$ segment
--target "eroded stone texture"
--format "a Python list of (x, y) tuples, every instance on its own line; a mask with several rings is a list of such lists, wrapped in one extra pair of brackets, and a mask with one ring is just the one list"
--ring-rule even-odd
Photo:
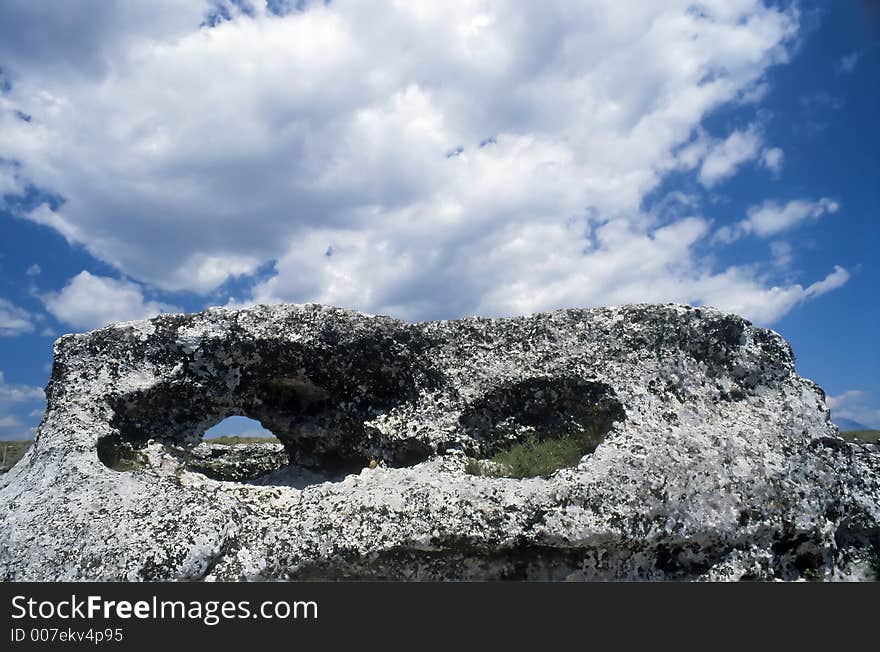
[[(0, 480), (0, 577), (9, 580), (101, 579), (105, 580), (363, 578), (424, 579), (875, 579), (880, 565), (880, 457), (875, 448), (846, 443), (836, 435), (820, 387), (795, 375), (792, 351), (781, 337), (732, 315), (674, 305), (562, 311), (515, 319), (470, 319), (414, 324), (316, 305), (286, 305), (163, 316), (58, 339), (45, 419), (27, 456)], [(546, 479), (487, 478), (465, 474), (466, 455), (489, 455), (529, 436), (594, 426), (607, 435), (595, 452)], [(231, 414), (256, 418), (282, 441), (285, 450), (243, 461), (232, 482), (199, 474), (213, 455), (195, 447), (204, 430)], [(286, 460), (290, 464), (254, 477)]]

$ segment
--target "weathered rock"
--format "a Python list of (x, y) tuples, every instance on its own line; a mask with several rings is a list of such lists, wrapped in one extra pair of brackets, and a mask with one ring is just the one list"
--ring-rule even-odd
[[(836, 435), (820, 387), (796, 375), (791, 350), (781, 336), (719, 311), (674, 305), (562, 311), (515, 319), (469, 319), (414, 324), (316, 305), (283, 305), (236, 311), (225, 309), (120, 324), (57, 340), (46, 413), (34, 445), (20, 463), (0, 480), (0, 577), (9, 580), (104, 579), (490, 578), (567, 579), (875, 579), (880, 567), (880, 457), (874, 448), (845, 442)], [(218, 481), (196, 471), (200, 435), (210, 426), (235, 413), (258, 419), (283, 442), (289, 464), (252, 480), (253, 468), (236, 476), (247, 482)], [(488, 478), (465, 474), (466, 455), (486, 456), (528, 436), (597, 427), (606, 436), (593, 454), (547, 478)]]

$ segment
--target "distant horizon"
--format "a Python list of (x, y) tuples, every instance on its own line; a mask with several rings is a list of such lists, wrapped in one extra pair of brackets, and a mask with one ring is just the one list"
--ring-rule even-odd
[(171, 312), (272, 303), (321, 303), (412, 321), (528, 314), (570, 307), (672, 302), (717, 307), (779, 332), (794, 347), (798, 373), (824, 387), (833, 416), (880, 429), (879, 269), (875, 262), (880, 235), (880, 139), (875, 124), (880, 111), (880, 25), (870, 3), (799, 0), (620, 2), (372, 3), (163, 0), (147, 3), (0, 3), (0, 440), (32, 436), (43, 414), (54, 339), (63, 333)]
[[(207, 429), (201, 436), (205, 440), (236, 436), (239, 437), (276, 438), (276, 435), (266, 428), (257, 420), (241, 416), (232, 416), (224, 419)], [(870, 431), (875, 429), (843, 417), (839, 419), (835, 419), (832, 413), (832, 420), (841, 432)], [(28, 438), (3, 437), (0, 441), (30, 441)]]

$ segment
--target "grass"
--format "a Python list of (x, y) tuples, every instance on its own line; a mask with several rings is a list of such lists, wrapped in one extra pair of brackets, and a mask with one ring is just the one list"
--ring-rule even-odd
[(558, 437), (546, 437), (542, 439), (532, 436), (508, 449), (500, 452), (486, 460), (470, 458), (466, 463), (465, 470), (468, 474), (492, 477), (508, 477), (520, 479), (534, 477), (549, 477), (555, 470), (576, 466), (583, 456), (594, 451), (602, 439), (602, 434), (596, 429), (587, 428), (582, 431), (574, 431)]
[(5, 473), (22, 457), (29, 448), (33, 442), (29, 440), (19, 440), (15, 441), (4, 441), (0, 442), (0, 461), (2, 461), (4, 447), (6, 451), (6, 459), (5, 464), (0, 469), (0, 473)]
[(840, 434), (842, 438), (852, 441), (859, 441), (869, 443), (880, 443), (880, 430), (860, 430), (856, 431), (849, 431), (841, 432)]
[(127, 472), (135, 470), (143, 466), (142, 460), (136, 458), (120, 457), (111, 467), (114, 471), (123, 472)]
[(472, 475), (484, 475), (483, 466), (480, 461), (474, 458), (468, 457), (465, 466), (465, 473)]
[[(582, 432), (574, 431), (559, 437), (539, 439), (533, 436), (507, 450), (502, 451), (487, 459), (468, 458), (465, 467), (465, 472), (472, 475), (491, 477), (509, 477), (513, 478), (548, 477), (556, 470), (576, 466), (584, 455), (593, 452), (601, 441), (601, 434), (595, 429), (587, 429)], [(851, 441), (880, 442), (880, 431), (876, 430), (840, 432), (842, 437)]]
[(821, 570), (812, 568), (808, 568), (803, 571), (802, 576), (806, 581), (814, 582), (818, 582), (823, 581), (824, 575)]

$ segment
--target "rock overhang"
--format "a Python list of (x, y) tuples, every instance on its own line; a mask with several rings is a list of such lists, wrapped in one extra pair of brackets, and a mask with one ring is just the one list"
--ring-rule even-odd
[[(0, 482), (0, 496), (15, 498), (1, 518), (24, 535), (0, 537), (0, 568), (6, 578), (95, 579), (356, 577), (439, 578), (798, 578), (808, 570), (847, 577), (870, 572), (876, 560), (876, 454), (838, 441), (819, 387), (795, 374), (792, 350), (779, 335), (719, 311), (674, 305), (571, 310), (509, 319), (476, 318), (415, 324), (317, 305), (286, 305), (163, 316), (58, 339), (46, 413), (31, 454)], [(292, 464), (316, 476), (309, 482), (245, 484), (212, 480), (181, 465), (166, 449), (194, 445), (204, 430), (231, 413), (257, 418), (281, 439)], [(465, 455), (486, 453), (535, 433), (582, 424), (592, 418), (606, 427), (605, 441), (575, 468), (560, 470), (548, 479), (479, 478), (464, 473)], [(49, 537), (50, 525), (74, 531), (69, 549), (57, 542), (42, 554), (31, 548)], [(113, 457), (139, 450), (147, 463), (125, 471), (113, 471)]]

